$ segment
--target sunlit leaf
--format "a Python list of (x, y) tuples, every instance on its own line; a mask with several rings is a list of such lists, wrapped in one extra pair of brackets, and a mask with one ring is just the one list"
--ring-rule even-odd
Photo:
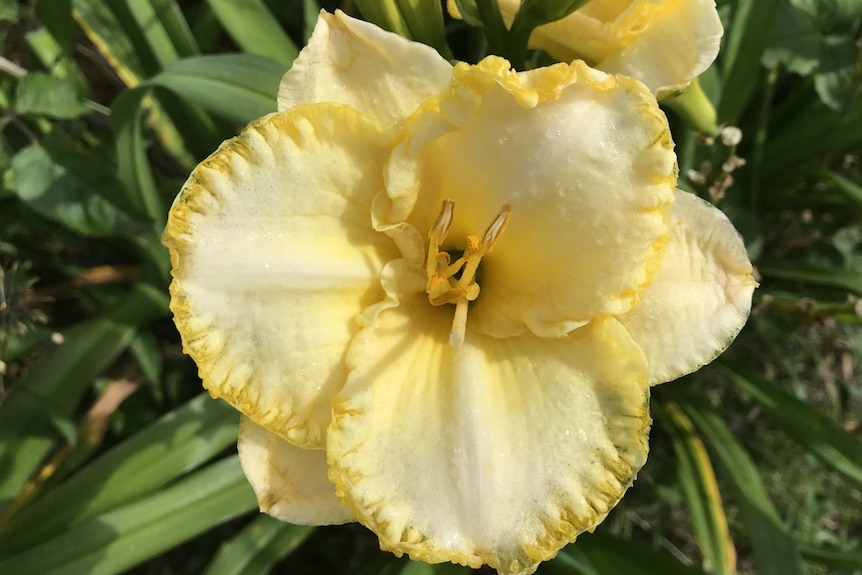
[(203, 575), (267, 575), (276, 563), (288, 556), (314, 531), (314, 527), (288, 524), (262, 513), (251, 522), (238, 534), (223, 544)]
[(206, 0), (230, 36), (244, 51), (266, 57), (289, 67), (298, 54), (298, 48), (283, 30), (262, 0), (244, 0), (240, 2), (233, 0)]
[(148, 82), (166, 88), (216, 114), (242, 124), (276, 110), (276, 94), (278, 85), (285, 70), (284, 66), (272, 60), (251, 54), (228, 54), (188, 58), (178, 61)]
[(24, 552), (0, 561), (0, 573), (59, 575), (73, 573), (86, 573), (90, 575), (111, 575), (122, 572), (228, 520), (256, 508), (257, 501), (242, 472), (237, 457), (232, 456), (213, 464), (184, 478), (171, 486), (128, 504), (92, 518)]
[(0, 557), (21, 552), (55, 536), (83, 522), (156, 491), (172, 480), (204, 463), (236, 441), (238, 417), (234, 410), (222, 402), (212, 400), (208, 394), (202, 394), (185, 405), (167, 414), (150, 426), (112, 449), (82, 469), (71, 478), (19, 513), (0, 534)]
[(686, 499), (692, 524), (700, 547), (704, 555), (704, 570), (717, 575), (722, 574), (732, 575), (736, 573), (736, 551), (728, 530), (728, 526), (721, 497), (711, 461), (702, 441), (695, 431), (690, 419), (681, 410), (677, 404), (671, 401), (657, 401), (652, 404), (661, 425), (668, 431), (672, 438), (676, 455), (677, 471)]
[(58, 118), (75, 118), (89, 111), (83, 103), (83, 99), (77, 92), (75, 84), (71, 79), (65, 79), (41, 73), (32, 73), (22, 77), (17, 86), (15, 105), (16, 112), (23, 114), (40, 114)]
[[(795, 575), (801, 573), (797, 548), (767, 493), (753, 461), (716, 412), (700, 397), (696, 398), (693, 393), (680, 393), (678, 389), (672, 396), (695, 425), (708, 448), (717, 469), (739, 511), (740, 520), (751, 543), (758, 572), (763, 575)], [(659, 390), (665, 394), (670, 393), (666, 390)]]

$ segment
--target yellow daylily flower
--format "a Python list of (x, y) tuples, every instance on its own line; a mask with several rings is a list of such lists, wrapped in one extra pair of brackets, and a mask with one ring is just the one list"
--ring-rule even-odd
[[(688, 83), (708, 68), (717, 56), (723, 31), (714, 0), (592, 0), (581, 8), (563, 19), (540, 26), (531, 35), (530, 46), (544, 50), (560, 61), (583, 59), (590, 65), (607, 72), (626, 75), (644, 82), (660, 99), (681, 92)], [(505, 22), (511, 23), (520, 6), (521, 0), (497, 0)], [(454, 15), (458, 14), (454, 0), (449, 0), (448, 7)]]
[(649, 386), (683, 375), (709, 361), (729, 344), (748, 316), (754, 281), (741, 239), (718, 209), (675, 188), (676, 164), (667, 122), (647, 88), (630, 78), (609, 76), (577, 62), (517, 73), (500, 57), (452, 67), (433, 50), (339, 13), (322, 13), (309, 43), (281, 83), (278, 112), (257, 120), (195, 168), (173, 205), (164, 237), (173, 263), (172, 307), (185, 351), (196, 360), (204, 386), (242, 411), (239, 458), (264, 511), (287, 522), (328, 525), (357, 520), (375, 532), (383, 549), (418, 560), (492, 566), (504, 575), (526, 574), (604, 518), (631, 484), (647, 453)]

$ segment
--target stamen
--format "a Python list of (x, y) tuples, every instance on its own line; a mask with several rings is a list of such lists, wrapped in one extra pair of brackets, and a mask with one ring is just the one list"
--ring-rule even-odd
[(503, 206), (492, 223), (487, 228), (483, 236), (482, 242), (485, 246), (485, 254), (491, 251), (494, 244), (506, 228), (511, 215), (511, 208), (508, 204)]
[(459, 349), (465, 340), (467, 313), (469, 304), (467, 298), (459, 298), (456, 303), (456, 308), (449, 340), (450, 347), (454, 349)]
[[(429, 248), (426, 263), (427, 282), (426, 286), (429, 302), (436, 306), (451, 303), (456, 304), (455, 314), (449, 340), (450, 346), (457, 349), (463, 344), (466, 332), (466, 324), (469, 302), (475, 300), (478, 296), (480, 288), (475, 279), (482, 257), (491, 251), (494, 245), (507, 226), (511, 213), (510, 205), (504, 205), (486, 229), (481, 240), (475, 236), (468, 235), (466, 245), (462, 255), (453, 264), (448, 253), (440, 251), (440, 246), (444, 242), (453, 221), (454, 201), (444, 200), (440, 213), (429, 231)], [(460, 272), (461, 276), (456, 281), (455, 276)]]
[(438, 216), (429, 232), (429, 237), (440, 245), (445, 239), (452, 224), (453, 216), (454, 202), (450, 200), (444, 200), (441, 211)]

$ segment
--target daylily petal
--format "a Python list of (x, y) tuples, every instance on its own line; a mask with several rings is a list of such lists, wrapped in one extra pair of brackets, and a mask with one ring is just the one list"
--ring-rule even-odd
[(723, 212), (690, 193), (678, 190), (672, 213), (671, 239), (657, 280), (639, 295), (640, 302), (632, 311), (618, 318), (643, 350), (649, 362), (651, 385), (672, 380), (692, 372), (713, 360), (731, 343), (747, 320), (756, 283), (743, 241)]
[(383, 297), (378, 278), (382, 265), (399, 254), (391, 240), (371, 228), (369, 218), (371, 198), (382, 185), (380, 167), (389, 149), (389, 139), (376, 122), (346, 107), (320, 104), (300, 107), (253, 122), (239, 137), (225, 143), (193, 172), (172, 207), (163, 241), (171, 250), (173, 273), (171, 308), (186, 351), (196, 362), (205, 386), (214, 396), (222, 397), (257, 422), (299, 446), (321, 446), (330, 416), (330, 399), (346, 381), (347, 371), (343, 361), (347, 344), (359, 328), (354, 316)]
[[(708, 68), (718, 53), (723, 29), (713, 0), (594, 0), (563, 19), (538, 27), (531, 36), (530, 46), (543, 49), (559, 60), (567, 62), (580, 57), (597, 68), (607, 72), (624, 74), (642, 81), (659, 97), (681, 90), (685, 85)], [(520, 5), (519, 0), (498, 0), (506, 22), (511, 22)]]
[(261, 511), (285, 522), (306, 525), (330, 525), (347, 523), (355, 520), (351, 512), (335, 495), (335, 488), (327, 479), (326, 453), (322, 450), (303, 449), (295, 446), (244, 416), (240, 420), (238, 445), (239, 457), (243, 470), (257, 497)]
[(618, 53), (609, 55), (598, 67), (608, 72), (624, 74), (642, 81), (660, 98), (679, 92), (693, 79), (706, 70), (715, 59), (719, 51), (723, 28), (713, 0), (672, 0), (663, 13), (658, 14), (637, 40)]
[(472, 328), (501, 337), (529, 330), (541, 336), (560, 336), (602, 314), (624, 313), (635, 303), (637, 292), (654, 280), (667, 237), (667, 224), (676, 178), (676, 162), (667, 122), (651, 94), (638, 82), (597, 72), (579, 61), (515, 74), (501, 58), (489, 57), (475, 66), (460, 65), (455, 68), (452, 88), (440, 99), (429, 102), (406, 123), (408, 137), (394, 151), (387, 172), (388, 204), (374, 203), (377, 225), (403, 218), (423, 233), (430, 229), (444, 199), (454, 200), (454, 217), (444, 249), (464, 250), (467, 234), (480, 235), (503, 205), (511, 206), (510, 223), (491, 254), (482, 260), (481, 294), (471, 312)]
[(531, 334), (501, 339), (468, 331), (464, 345), (455, 351), (448, 344), (451, 314), (430, 306), (422, 293), (403, 297), (399, 306), (381, 311), (374, 325), (360, 332), (352, 342), (347, 361), (353, 369), (342, 393), (333, 401), (333, 422), (328, 432), (327, 452), (337, 493), (350, 505), (359, 521), (377, 533), (383, 549), (429, 562), (451, 561), (477, 567), (486, 562), (504, 575), (534, 572), (537, 563), (555, 555), (558, 549), (598, 523), (625, 492), (646, 457), (649, 425), (647, 371), (644, 355), (614, 318), (599, 319), (563, 338), (542, 339)]
[(278, 110), (285, 110), (303, 103), (331, 102), (349, 105), (388, 126), (410, 115), (422, 102), (436, 94), (448, 84), (451, 78), (451, 65), (433, 49), (423, 44), (409, 41), (398, 35), (383, 30), (369, 23), (349, 17), (337, 10), (334, 15), (322, 11), (309, 42), (283, 77), (278, 94)]

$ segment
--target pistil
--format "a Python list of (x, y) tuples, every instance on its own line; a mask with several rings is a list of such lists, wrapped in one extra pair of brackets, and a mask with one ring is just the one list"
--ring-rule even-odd
[[(455, 304), (456, 308), (449, 340), (450, 346), (456, 349), (462, 345), (465, 337), (467, 316), (469, 302), (477, 299), (480, 289), (475, 277), (482, 258), (493, 249), (495, 243), (507, 226), (511, 213), (510, 206), (504, 205), (482, 235), (481, 239), (471, 235), (467, 235), (467, 244), (462, 255), (453, 264), (449, 254), (441, 249), (452, 223), (455, 202), (447, 199), (443, 203), (440, 213), (429, 231), (429, 247), (426, 263), (426, 274), (428, 279), (426, 289), (430, 304), (437, 306), (449, 303)], [(460, 277), (455, 277), (460, 271)]]

